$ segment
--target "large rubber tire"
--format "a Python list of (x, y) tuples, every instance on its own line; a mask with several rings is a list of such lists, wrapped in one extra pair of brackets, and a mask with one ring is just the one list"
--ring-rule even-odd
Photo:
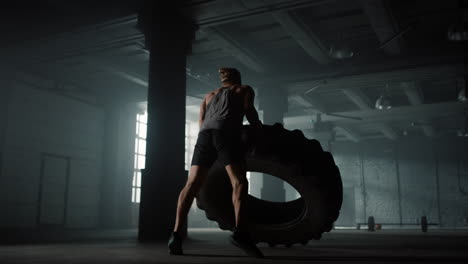
[[(285, 202), (271, 202), (248, 195), (248, 214), (252, 238), (257, 242), (265, 242), (271, 245), (284, 244), (289, 246), (295, 243), (305, 244), (312, 239), (320, 239), (322, 233), (330, 231), (334, 222), (338, 217), (342, 201), (342, 184), (340, 174), (331, 154), (323, 151), (320, 144), (317, 140), (305, 138), (300, 130), (288, 131), (279, 124), (272, 126), (264, 125), (262, 139), (256, 139), (254, 132), (249, 126), (245, 126), (242, 131), (242, 144), (245, 149), (245, 155), (247, 171), (266, 173), (282, 179), (292, 185), (302, 197), (293, 201)], [(232, 199), (232, 188), (227, 174), (221, 163), (215, 162), (210, 171), (197, 197), (197, 204), (200, 209), (204, 210), (208, 219), (216, 221), (222, 230), (233, 230), (235, 221)]]

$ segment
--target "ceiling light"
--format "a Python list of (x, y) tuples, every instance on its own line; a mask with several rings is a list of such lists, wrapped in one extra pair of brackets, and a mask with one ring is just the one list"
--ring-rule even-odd
[(460, 130), (457, 131), (457, 136), (462, 137), (468, 137), (468, 131)]
[(375, 107), (376, 109), (381, 110), (387, 109), (391, 109), (392, 107), (390, 99), (390, 97), (386, 95), (380, 95), (380, 97), (376, 100)]
[(329, 50), (329, 56), (332, 58), (340, 60), (350, 58), (354, 56), (354, 52), (348, 47), (346, 46), (342, 46), (336, 47), (338, 46), (331, 46)]
[(457, 136), (462, 137), (468, 137), (468, 113), (466, 112), (465, 111), (464, 116), (463, 123), (460, 129), (457, 130)]
[(465, 87), (461, 89), (460, 90), (458, 96), (458, 100), (462, 102), (465, 102), (466, 100), (466, 89)]
[(458, 23), (453, 25), (449, 27), (447, 35), (448, 39), (448, 40), (456, 42), (468, 40), (468, 24), (465, 22), (461, 23)]
[(375, 108), (379, 110), (391, 109), (392, 107), (391, 100), (390, 98), (388, 89), (389, 85), (387, 84), (384, 85), (386, 86), (382, 88), (381, 91), (379, 98), (378, 97), (375, 103)]

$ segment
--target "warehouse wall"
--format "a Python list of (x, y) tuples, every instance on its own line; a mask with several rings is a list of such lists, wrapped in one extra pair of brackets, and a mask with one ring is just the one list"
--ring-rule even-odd
[[(5, 134), (7, 125), (8, 107), (8, 100), (10, 92), (10, 91), (7, 87), (9, 83), (5, 81), (0, 80), (0, 167), (1, 169), (2, 168), (2, 164), (3, 158), (5, 139)], [(2, 176), (2, 170), (0, 169), (0, 180)]]
[[(465, 150), (467, 146), (467, 139), (453, 137), (444, 139), (404, 138), (398, 141), (383, 140), (368, 140), (360, 143), (344, 142), (336, 142), (333, 146), (333, 153), (337, 164), (341, 172), (345, 189), (345, 195), (354, 196), (354, 204), (345, 203), (342, 211), (352, 211), (355, 216), (355, 222), (366, 222), (368, 216), (374, 216), (377, 223), (417, 223), (422, 215), (428, 216), (429, 222), (440, 223), (442, 227), (456, 227), (465, 226), (468, 215), (468, 195), (462, 191), (468, 189), (468, 180), (466, 172), (467, 154)], [(346, 217), (346, 213), (341, 216), (337, 223)]]
[[(45, 84), (38, 89), (19, 82), (3, 83), (0, 98), (0, 129), (1, 143), (0, 206), (1, 210), (0, 227), (36, 227), (40, 221), (43, 224), (53, 224), (64, 222), (64, 227), (77, 228), (96, 227), (98, 222), (103, 143), (103, 125), (104, 114), (102, 110), (87, 103), (40, 89), (53, 89)], [(63, 211), (62, 207), (66, 208), (63, 215), (57, 212)], [(40, 207), (43, 215), (39, 211)]]
[(105, 108), (106, 117), (103, 125), (106, 136), (104, 140), (103, 165), (100, 207), (101, 205), (100, 226), (106, 228), (122, 228), (137, 227), (135, 217), (138, 217), (139, 204), (133, 203), (131, 199), (132, 191), (132, 183), (134, 167), (136, 125), (136, 117), (138, 110), (135, 104), (127, 104), (120, 102), (107, 102)]

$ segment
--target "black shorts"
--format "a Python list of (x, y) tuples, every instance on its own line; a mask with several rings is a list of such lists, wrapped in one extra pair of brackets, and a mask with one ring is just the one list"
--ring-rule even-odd
[(235, 163), (236, 164), (243, 163), (244, 161), (243, 153), (240, 140), (241, 136), (240, 131), (229, 131), (214, 129), (207, 129), (199, 132), (197, 142), (195, 146), (191, 165), (197, 165), (207, 167), (211, 167), (213, 163), (218, 159), (223, 166)]

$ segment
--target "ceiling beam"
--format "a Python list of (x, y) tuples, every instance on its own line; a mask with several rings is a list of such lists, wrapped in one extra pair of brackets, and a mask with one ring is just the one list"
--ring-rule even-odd
[(273, 13), (273, 17), (280, 23), (283, 28), (315, 61), (320, 64), (327, 64), (332, 61), (328, 55), (326, 46), (322, 43), (317, 35), (313, 33), (311, 29), (295, 14), (290, 12), (276, 12), (278, 13)]
[[(39, 41), (36, 40), (33, 48), (28, 41), (7, 48), (5, 52), (0, 52), (0, 57), (11, 65), (22, 66), (56, 61), (67, 58), (93, 54), (101, 52), (101, 51), (128, 45), (137, 41), (144, 41), (144, 36), (138, 29), (138, 18), (136, 14), (125, 17), (90, 26), (83, 27), (73, 31), (60, 34), (50, 35)], [(206, 28), (259, 16), (269, 13), (287, 10), (292, 10), (329, 3), (335, 0), (278, 0), (273, 3), (264, 3), (250, 8), (246, 7), (241, 4), (237, 4), (238, 8), (232, 8), (232, 4), (226, 4), (226, 1), (202, 1), (181, 7), (200, 28)], [(121, 36), (108, 38), (107, 36)]]
[(146, 49), (144, 44), (139, 41), (134, 42), (136, 43), (129, 43), (129, 45), (120, 47), (106, 51), (102, 52), (113, 56), (126, 56), (134, 58), (132, 59), (138, 58), (138, 59), (146, 62), (149, 61), (149, 57), (150, 53), (149, 50)]
[[(86, 61), (87, 61), (110, 73), (118, 76), (137, 85), (141, 86), (144, 88), (148, 88), (148, 82), (146, 78), (135, 73), (131, 73), (116, 66), (111, 63), (88, 57), (87, 56)], [(197, 115), (198, 114), (199, 106), (202, 100), (202, 98), (190, 95), (187, 95), (186, 104), (189, 110), (189, 108), (195, 106)], [(200, 77), (190, 74), (190, 72), (187, 68), (187, 76), (199, 81), (204, 84), (214, 86), (213, 83)]]
[(389, 124), (382, 123), (379, 127), (380, 132), (387, 138), (392, 140), (396, 140), (399, 139), (399, 135), (397, 131), (388, 125)]
[(133, 74), (127, 73), (129, 72), (119, 70), (111, 67), (112, 66), (105, 66), (108, 70), (108, 71), (121, 77), (122, 78), (127, 80), (135, 84), (142, 86), (142, 87), (147, 88), (148, 86), (148, 81), (139, 76), (137, 76)]
[(361, 136), (357, 132), (353, 130), (348, 127), (340, 126), (335, 126), (334, 128), (336, 132), (337, 132), (343, 135), (350, 140), (354, 142), (360, 142), (361, 140)]
[[(359, 107), (359, 109), (364, 110), (368, 110), (373, 109), (372, 104), (368, 97), (358, 88), (347, 88), (349, 89), (344, 89), (342, 90), (345, 95)], [(390, 139), (394, 140), (398, 139), (398, 133), (392, 128), (388, 125), (384, 123), (382, 123), (382, 125), (378, 127), (380, 128), (380, 132), (385, 136)]]
[(303, 95), (296, 94), (288, 96), (288, 100), (294, 102), (304, 108), (309, 109), (313, 109), (318, 111), (322, 113), (326, 113), (326, 109), (323, 103), (322, 103), (315, 99), (306, 95)]
[[(341, 89), (344, 87), (352, 88), (357, 87), (371, 87), (382, 86), (388, 83), (396, 83), (418, 81), (429, 81), (458, 78), (463, 76), (463, 64), (459, 63), (455, 63), (451, 64), (447, 64), (431, 66), (421, 66), (395, 70), (394, 68), (381, 71), (368, 73), (331, 78), (320, 79), (312, 78), (304, 81), (284, 80), (285, 83), (290, 83), (287, 88), (290, 94), (293, 93), (302, 93), (319, 83), (322, 89), (332, 90), (337, 89)], [(302, 79), (298, 75), (295, 79)]]
[(186, 9), (195, 21), (198, 26), (203, 27), (209, 27), (229, 23), (236, 21), (243, 20), (255, 17), (274, 12), (299, 9), (308, 7), (321, 5), (336, 1), (334, 0), (290, 0), (260, 1), (255, 1), (255, 4), (242, 4), (248, 1), (234, 1), (230, 0), (228, 1), (203, 1), (201, 4), (193, 5)]
[(366, 109), (372, 109), (371, 104), (372, 106), (371, 102), (365, 94), (358, 88), (348, 88), (346, 89), (342, 89), (342, 92), (353, 102), (361, 109), (365, 110)]
[(128, 70), (122, 69), (120, 67), (108, 62), (102, 61), (102, 60), (89, 57), (82, 57), (80, 58), (95, 66), (105, 71), (115, 75), (132, 83), (142, 87), (144, 88), (148, 88), (148, 83), (147, 78), (145, 78), (135, 73), (130, 73)]
[[(351, 126), (363, 126), (373, 124), (395, 122), (411, 122), (415, 120), (419, 120), (425, 118), (431, 119), (448, 118), (455, 116), (460, 116), (463, 112), (468, 110), (468, 105), (462, 102), (455, 101), (451, 102), (430, 104), (424, 104), (417, 106), (405, 106), (397, 107), (386, 110), (375, 110), (377, 109), (367, 110), (350, 111), (334, 113), (338, 115), (322, 115), (322, 121), (327, 122), (332, 122), (336, 125)], [(301, 129), (310, 127), (308, 120), (312, 120), (310, 114), (305, 114), (303, 115), (285, 116), (285, 123), (292, 122)], [(359, 117), (363, 120), (358, 120), (340, 117), (340, 115), (345, 116), (352, 116)], [(305, 124), (301, 126), (301, 122)]]
[(292, 101), (297, 104), (301, 106), (301, 107), (308, 108), (312, 108), (313, 106), (314, 105), (307, 100), (301, 95), (296, 94), (288, 97), (288, 101)]
[(259, 60), (254, 54), (243, 47), (226, 33), (221, 30), (217, 28), (212, 27), (208, 28), (199, 29), (201, 33), (206, 35), (211, 41), (215, 41), (223, 50), (229, 54), (231, 54), (243, 64), (247, 67), (256, 72), (262, 73), (266, 72), (266, 65)]
[[(422, 105), (424, 100), (421, 88), (416, 82), (403, 82), (402, 85), (404, 92), (406, 95), (411, 105)], [(425, 118), (421, 118), (423, 119), (418, 120), (420, 124), (421, 128), (426, 136), (430, 138), (434, 136), (435, 134), (435, 130), (430, 119)]]
[(385, 45), (383, 48), (386, 53), (394, 55), (401, 53), (403, 42), (401, 38), (400, 39), (396, 38), (392, 40), (399, 32), (398, 25), (393, 16), (390, 8), (385, 0), (361, 0), (359, 1), (367, 16), (374, 31), (375, 32), (380, 43)]
[[(93, 65), (97, 66), (105, 71), (115, 75), (137, 85), (142, 87), (146, 89), (148, 88), (148, 84), (147, 77), (145, 77), (133, 72), (129, 72), (128, 70), (122, 69), (120, 67), (109, 62), (105, 62), (98, 59), (95, 59), (90, 57), (86, 57), (86, 61), (93, 64)], [(218, 86), (210, 80), (202, 76), (196, 75), (191, 73), (191, 71), (188, 67), (186, 70), (186, 75), (191, 78), (198, 81), (204, 85), (207, 85), (214, 88)]]
[(419, 105), (423, 103), (423, 95), (420, 86), (415, 83), (416, 82), (402, 82), (401, 85), (411, 105)]

